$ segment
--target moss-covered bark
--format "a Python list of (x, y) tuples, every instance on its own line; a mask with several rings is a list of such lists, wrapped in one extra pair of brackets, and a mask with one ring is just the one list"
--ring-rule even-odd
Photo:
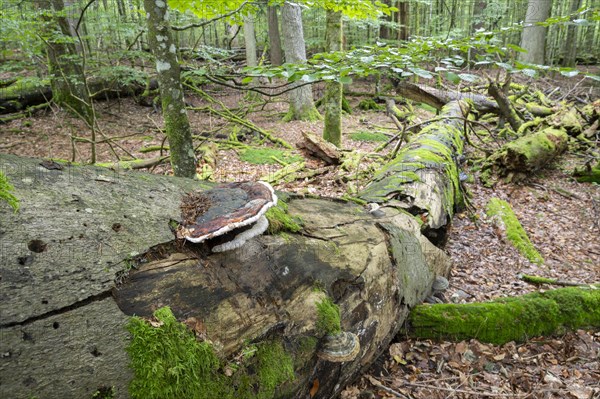
[(156, 59), (156, 65), (160, 90), (165, 128), (169, 143), (172, 167), (175, 175), (183, 177), (193, 178), (196, 173), (196, 164), (189, 122), (183, 96), (183, 90), (180, 77), (180, 68), (176, 54), (176, 47), (173, 41), (168, 20), (167, 2), (161, 0), (144, 0), (144, 7), (147, 13), (148, 35), (152, 51)]
[[(342, 84), (338, 82), (327, 82), (323, 102), (325, 113), (323, 139), (339, 147), (341, 146), (342, 138), (341, 124), (342, 104), (343, 93), (342, 92)], [(342, 16), (341, 12), (335, 12), (331, 10), (327, 10), (326, 21), (326, 42), (328, 51), (340, 51), (342, 46)]]
[(407, 332), (411, 337), (451, 340), (461, 340), (474, 339), (495, 344), (501, 344), (513, 341), (524, 341), (532, 337), (559, 334), (566, 329), (589, 328), (600, 328), (600, 289), (563, 288), (542, 293), (535, 293), (513, 298), (503, 298), (492, 302), (464, 304), (454, 304), (418, 305), (412, 310), (407, 322)]

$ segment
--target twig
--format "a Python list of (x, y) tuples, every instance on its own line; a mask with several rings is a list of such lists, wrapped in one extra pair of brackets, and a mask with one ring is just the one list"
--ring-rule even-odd
[(192, 28), (197, 28), (205, 26), (217, 21), (228, 17), (242, 10), (248, 3), (246, 0), (238, 8), (227, 13), (216, 17), (209, 20), (198, 23), (194, 23), (179, 27), (177, 26), (172, 26), (171, 29), (175, 31), (181, 31), (186, 30)]
[(367, 377), (370, 383), (375, 386), (399, 398), (405, 399), (409, 399), (408, 397), (384, 385), (378, 381), (373, 377), (371, 375), (367, 375)]

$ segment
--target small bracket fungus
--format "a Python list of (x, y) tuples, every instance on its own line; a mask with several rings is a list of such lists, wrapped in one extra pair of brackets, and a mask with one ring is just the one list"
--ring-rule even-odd
[(436, 276), (432, 286), (432, 293), (426, 298), (425, 302), (434, 304), (437, 303), (442, 303), (446, 302), (444, 295), (444, 293), (449, 287), (449, 281), (445, 277), (441, 276)]
[(356, 334), (349, 332), (340, 332), (342, 333), (326, 335), (320, 349), (317, 353), (317, 355), (320, 359), (332, 362), (348, 362), (354, 360), (360, 351), (360, 344), (358, 336)]
[[(181, 205), (183, 221), (177, 230), (177, 236), (194, 243), (200, 243), (216, 237), (222, 237), (226, 241), (213, 246), (212, 252), (221, 252), (235, 249), (240, 247), (249, 239), (265, 232), (268, 227), (268, 222), (264, 215), (266, 211), (277, 203), (277, 198), (272, 187), (267, 183), (261, 181), (257, 182), (243, 182), (222, 184), (201, 193), (193, 193), (184, 198)], [(235, 235), (231, 240), (230, 235)]]

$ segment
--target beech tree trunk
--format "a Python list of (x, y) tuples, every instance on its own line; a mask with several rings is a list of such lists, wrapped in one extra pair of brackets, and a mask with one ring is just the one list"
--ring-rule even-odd
[(272, 65), (277, 66), (282, 65), (283, 61), (283, 53), (282, 49), (280, 32), (279, 27), (279, 21), (276, 6), (268, 6), (267, 10), (268, 20), (268, 32), (270, 48), (269, 49), (270, 60)]
[(552, 0), (529, 0), (528, 3), (525, 21), (521, 39), (521, 47), (528, 51), (525, 53), (519, 53), (519, 59), (524, 62), (539, 64), (545, 64), (545, 52), (547, 28), (536, 24), (549, 18), (552, 5)]
[(194, 178), (196, 173), (196, 163), (189, 121), (183, 95), (184, 94), (180, 75), (180, 66), (177, 58), (176, 51), (167, 17), (167, 2), (160, 0), (144, 0), (144, 7), (147, 14), (148, 34), (151, 49), (156, 59), (156, 65), (166, 133), (169, 142), (171, 163), (175, 176)]
[[(6, 203), (0, 203), (2, 226), (2, 262), (0, 286), (0, 334), (0, 386), (14, 397), (85, 398), (114, 387), (114, 398), (126, 398), (132, 380), (145, 377), (130, 369), (127, 349), (131, 338), (125, 330), (133, 315), (150, 317), (157, 308), (169, 306), (179, 321), (185, 322), (223, 358), (233, 363), (242, 360), (240, 353), (246, 345), (276, 340), (293, 362), (293, 376), (274, 391), (274, 396), (297, 397), (332, 398), (383, 352), (412, 308), (429, 294), (435, 275), (447, 275), (450, 265), (447, 256), (420, 234), (420, 226), (416, 219), (394, 208), (384, 208), (384, 215), (377, 218), (358, 205), (322, 199), (289, 198), (279, 192), (280, 199), (288, 201), (288, 214), (301, 218), (304, 226), (299, 234), (264, 235), (251, 240), (237, 250), (212, 255), (203, 246), (175, 241), (169, 220), (180, 220), (180, 200), (185, 193), (208, 188), (204, 184), (188, 179), (130, 172), (121, 173), (98, 167), (80, 167), (56, 164), (0, 154), (0, 169), (4, 171), (21, 205), (17, 214)], [(341, 329), (358, 335), (361, 349), (354, 360), (336, 364), (316, 357), (323, 336), (316, 331), (317, 304), (326, 294), (341, 308)]]
[[(578, 44), (577, 35), (578, 26), (574, 24), (567, 27), (567, 34), (563, 49), (564, 53), (564, 57), (562, 65), (568, 67), (574, 67), (576, 64), (576, 60)], [(574, 13), (580, 8), (582, 4), (582, 0), (572, 0), (571, 5), (570, 12)]]
[[(286, 62), (298, 64), (306, 63), (306, 51), (303, 30), (301, 10), (300, 6), (292, 2), (286, 1), (281, 8), (283, 42), (286, 58)], [(314, 104), (312, 93), (312, 89), (310, 85), (304, 85), (294, 90), (290, 91), (289, 97), (290, 101), (290, 106), (289, 111), (285, 118), (287, 120), (315, 120), (322, 119)]]
[(244, 35), (246, 58), (246, 62), (248, 66), (258, 66), (257, 53), (257, 46), (255, 34), (254, 17), (253, 15), (244, 15), (243, 22), (244, 20), (243, 30), (244, 28)]
[[(341, 125), (343, 88), (342, 83), (336, 82), (327, 82), (323, 102), (325, 113), (323, 139), (333, 144), (340, 148), (342, 141), (342, 123)], [(342, 48), (343, 37), (342, 18), (342, 13), (326, 10), (326, 41), (327, 51), (340, 51)]]

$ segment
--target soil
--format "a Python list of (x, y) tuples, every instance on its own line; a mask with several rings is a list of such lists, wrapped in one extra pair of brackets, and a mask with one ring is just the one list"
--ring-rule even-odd
[[(517, 277), (521, 273), (582, 283), (600, 282), (600, 189), (598, 185), (577, 183), (571, 175), (575, 165), (584, 164), (583, 156), (570, 150), (554, 163), (519, 184), (500, 183), (492, 189), (483, 187), (468, 166), (465, 171), (474, 175), (474, 182), (465, 184), (471, 196), (471, 207), (455, 215), (446, 249), (454, 263), (446, 298), (455, 303), (481, 301), (554, 288), (549, 286), (537, 287), (523, 282)], [(491, 397), (530, 398), (600, 398), (600, 332), (576, 331), (552, 338), (534, 338), (524, 344), (488, 345), (474, 340), (460, 343), (419, 341), (399, 337), (355, 385), (346, 388), (341, 398), (468, 398)], [(0, 151), (25, 156), (63, 159), (83, 163), (90, 161), (90, 133), (83, 123), (55, 107), (26, 118), (0, 125)], [(140, 152), (144, 147), (165, 145), (162, 116), (152, 108), (140, 106), (131, 98), (96, 103), (98, 141), (97, 162), (113, 162), (127, 157), (150, 158), (160, 154)], [(350, 132), (379, 131), (393, 135), (398, 131), (383, 111), (360, 111), (356, 106), (360, 98), (349, 97), (354, 112), (343, 119), (344, 150), (361, 151), (363, 160), (360, 169), (363, 179), (357, 179), (333, 168), (315, 177), (278, 185), (276, 189), (300, 193), (339, 197), (361, 188), (394, 144), (377, 155), (372, 152), (380, 143), (356, 141), (349, 138)], [(543, 266), (530, 263), (508, 242), (485, 215), (485, 206), (492, 196), (508, 201), (527, 232), (531, 241), (545, 259)], [(284, 102), (271, 102), (256, 107), (246, 118), (297, 148), (303, 130), (320, 136), (323, 122), (281, 122), (288, 105)], [(282, 165), (256, 165), (240, 160), (238, 148), (231, 146), (219, 149), (213, 178), (216, 182), (255, 180), (279, 170)], [(255, 132), (234, 127), (212, 113), (190, 111), (189, 115), (194, 135), (230, 138), (234, 132), (242, 143), (250, 145), (259, 138)], [(248, 105), (242, 94), (211, 87), (208, 92), (229, 107), (242, 109)], [(415, 124), (432, 117), (433, 113), (416, 107)], [(306, 166), (308, 170), (326, 167), (321, 160), (306, 158)], [(192, 107), (205, 107), (206, 102), (192, 94), (186, 99)], [(170, 174), (168, 163), (150, 169), (151, 173)], [(365, 83), (363, 87), (351, 87), (355, 91), (371, 90), (373, 86)], [(468, 159), (474, 159), (480, 154), (468, 149)], [(563, 93), (581, 90), (572, 84)], [(552, 99), (559, 100), (562, 96), (559, 90)], [(259, 146), (274, 146), (268, 142), (261, 142)], [(199, 146), (208, 138), (195, 140)], [(295, 154), (308, 156), (296, 149)]]

